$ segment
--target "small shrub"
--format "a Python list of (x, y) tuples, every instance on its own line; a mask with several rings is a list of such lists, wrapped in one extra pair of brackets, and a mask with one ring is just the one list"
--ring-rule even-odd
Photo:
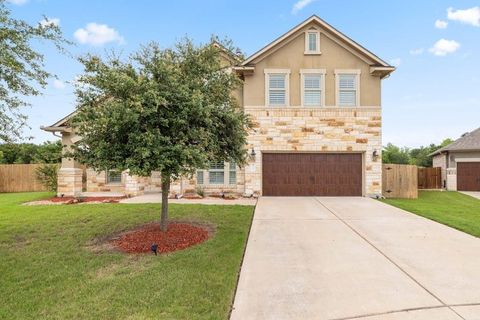
[(205, 191), (203, 187), (199, 186), (197, 186), (196, 189), (196, 193), (203, 198), (204, 196), (205, 198)]
[(57, 190), (57, 181), (58, 169), (58, 165), (47, 164), (43, 164), (43, 165), (37, 168), (36, 171), (36, 179), (50, 191), (56, 192)]

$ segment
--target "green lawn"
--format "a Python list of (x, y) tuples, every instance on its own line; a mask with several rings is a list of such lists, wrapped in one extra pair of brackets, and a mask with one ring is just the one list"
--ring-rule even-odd
[(0, 319), (226, 319), (229, 313), (254, 207), (234, 206), (170, 205), (170, 215), (172, 219), (197, 221), (214, 225), (216, 229), (214, 236), (208, 241), (185, 250), (163, 256), (145, 255), (133, 256), (111, 251), (95, 251), (90, 248), (91, 241), (138, 225), (158, 220), (161, 205), (100, 204), (45, 206), (20, 206), (22, 202), (49, 197), (46, 193), (21, 193), (17, 194), (0, 194)]
[(480, 238), (480, 200), (474, 198), (457, 192), (435, 191), (419, 191), (419, 199), (386, 199), (381, 201), (411, 212), (468, 233)]

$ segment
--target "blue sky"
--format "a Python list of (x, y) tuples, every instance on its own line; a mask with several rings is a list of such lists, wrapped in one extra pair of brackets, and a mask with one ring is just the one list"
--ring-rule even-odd
[[(9, 7), (15, 17), (36, 23), (45, 15), (60, 25), (66, 37), (77, 44), (68, 50), (75, 56), (90, 52), (102, 54), (111, 49), (121, 50), (126, 55), (148, 41), (155, 41), (166, 48), (186, 34), (199, 42), (207, 42), (212, 34), (230, 37), (248, 56), (314, 13), (385, 60), (398, 66), (398, 70), (383, 82), (382, 93), (383, 115), (383, 141), (411, 147), (440, 142), (447, 137), (456, 138), (463, 133), (480, 127), (480, 1), (439, 0), (425, 1), (346, 0), (342, 1), (328, 0), (237, 1), (217, 0), (188, 1), (120, 0), (10, 0)], [(37, 44), (38, 48), (46, 54), (46, 68), (57, 75), (61, 81), (51, 81), (43, 96), (31, 99), (33, 106), (25, 110), (28, 115), (31, 129), (25, 133), (34, 137), (33, 142), (53, 140), (53, 136), (40, 130), (40, 125), (50, 125), (75, 109), (75, 99), (70, 82), (83, 70), (75, 59), (60, 55), (47, 45)]]

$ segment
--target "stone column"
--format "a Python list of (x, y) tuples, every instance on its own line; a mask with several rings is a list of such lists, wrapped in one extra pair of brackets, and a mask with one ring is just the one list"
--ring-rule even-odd
[[(57, 196), (73, 196), (75, 197), (80, 196), (83, 187), (83, 183), (82, 179), (83, 175), (83, 170), (81, 167), (80, 163), (71, 158), (62, 157), (62, 161), (61, 166), (58, 173), (58, 181)], [(62, 143), (64, 146), (63, 151), (65, 152), (69, 151), (72, 143), (72, 138), (74, 138), (76, 134), (69, 132), (64, 132), (62, 135)]]
[(144, 187), (140, 180), (142, 180), (137, 176), (133, 175), (133, 176), (126, 172), (125, 177), (125, 187), (124, 191), (125, 195), (130, 196), (136, 196), (140, 195), (144, 193)]

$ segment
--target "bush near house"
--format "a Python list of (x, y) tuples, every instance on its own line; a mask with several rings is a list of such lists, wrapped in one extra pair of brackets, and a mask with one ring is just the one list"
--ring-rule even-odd
[(56, 192), (57, 190), (57, 186), (58, 182), (57, 178), (58, 174), (59, 166), (54, 164), (44, 164), (37, 168), (35, 173), (37, 181), (39, 181), (42, 185), (46, 187), (48, 191)]

